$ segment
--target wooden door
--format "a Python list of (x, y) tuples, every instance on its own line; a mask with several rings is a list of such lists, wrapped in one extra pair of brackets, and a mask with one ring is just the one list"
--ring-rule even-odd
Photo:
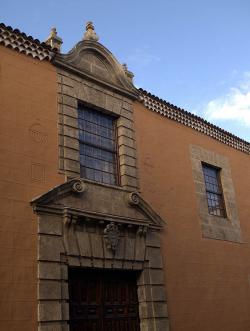
[(136, 274), (133, 272), (98, 270), (92, 270), (77, 268), (70, 268), (69, 273), (70, 321), (70, 331), (140, 331), (139, 323)]

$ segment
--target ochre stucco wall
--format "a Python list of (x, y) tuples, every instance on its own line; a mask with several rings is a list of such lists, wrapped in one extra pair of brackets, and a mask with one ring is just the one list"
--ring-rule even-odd
[(0, 330), (17, 331), (34, 331), (37, 327), (37, 241), (37, 221), (29, 204), (30, 200), (65, 180), (63, 176), (58, 174), (57, 97), (57, 80), (55, 68), (48, 62), (36, 60), (0, 46), (0, 253)]
[[(135, 128), (138, 153), (138, 163), (142, 195), (167, 222), (167, 226), (162, 236), (164, 262), (166, 273), (166, 286), (171, 327), (171, 331), (243, 331), (250, 330), (250, 289), (249, 285), (250, 273), (250, 225), (250, 205), (249, 201), (250, 177), (249, 156), (182, 125), (162, 117), (146, 109), (140, 103), (135, 103)], [(17, 331), (34, 331), (37, 327), (37, 222), (29, 203), (32, 198), (63, 182), (65, 177), (58, 174), (57, 97), (57, 83), (56, 70), (50, 63), (39, 61), (0, 46), (0, 251), (0, 330)], [(195, 144), (229, 157), (244, 244), (208, 239), (202, 239), (193, 179), (189, 149), (189, 144)]]
[[(168, 303), (171, 331), (243, 331), (250, 330), (250, 204), (249, 200), (250, 184), (250, 156), (229, 147), (192, 129), (165, 118), (147, 109), (141, 103), (135, 103), (135, 126), (140, 182), (142, 195), (167, 222), (166, 228), (162, 235), (162, 249), (164, 262)], [(190, 144), (198, 145), (229, 158), (236, 197), (243, 239), (245, 243), (241, 244), (225, 241), (202, 238), (192, 171), (189, 148)]]

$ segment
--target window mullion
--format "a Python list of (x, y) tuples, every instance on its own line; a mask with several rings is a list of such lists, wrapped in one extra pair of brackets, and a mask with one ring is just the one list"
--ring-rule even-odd
[[(109, 184), (117, 184), (118, 173), (117, 164), (117, 150), (115, 124), (115, 119), (109, 115), (99, 112), (99, 111), (81, 106), (78, 110), (78, 115), (79, 125), (84, 128), (85, 126), (84, 122), (92, 123), (93, 126), (89, 125), (87, 130), (81, 128), (82, 138), (79, 133), (80, 157), (80, 162), (81, 176), (85, 177), (85, 178)], [(102, 132), (98, 131), (98, 127), (104, 128), (113, 132), (108, 132), (102, 136)], [(112, 148), (102, 146), (101, 139), (103, 139), (106, 145), (113, 144)], [(112, 139), (106, 136), (111, 133)], [(97, 140), (98, 143), (95, 143), (90, 140)], [(90, 121), (89, 119), (93, 119), (95, 121)], [(84, 133), (90, 134), (88, 136), (84, 134)], [(91, 141), (84, 141), (86, 139)], [(100, 124), (104, 121), (103, 125)]]
[(204, 178), (206, 193), (207, 198), (208, 210), (210, 214), (222, 217), (226, 217), (226, 213), (224, 200), (221, 183), (219, 175), (219, 169), (212, 166), (210, 166), (206, 164), (202, 164), (202, 167)]

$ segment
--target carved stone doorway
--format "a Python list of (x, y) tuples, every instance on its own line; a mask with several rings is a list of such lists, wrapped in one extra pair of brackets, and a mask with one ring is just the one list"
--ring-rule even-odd
[[(75, 179), (58, 186), (32, 201), (34, 210), (38, 215), (38, 315), (39, 331), (68, 331), (89, 330), (85, 327), (69, 330), (70, 310), (69, 299), (71, 279), (71, 268), (77, 268), (87, 270), (99, 270), (104, 275), (110, 272), (114, 274), (121, 272), (127, 275), (138, 275), (133, 282), (131, 293), (135, 293), (135, 285), (137, 290), (140, 322), (140, 331), (165, 331), (169, 330), (163, 266), (161, 255), (161, 249), (160, 232), (164, 226), (164, 222), (138, 193), (127, 191), (121, 188), (106, 186), (77, 179)], [(134, 305), (135, 299), (126, 305), (127, 310), (130, 306), (132, 316), (136, 310)], [(100, 301), (100, 309), (109, 309), (106, 304)], [(117, 307), (122, 315), (122, 305), (119, 301)], [(110, 313), (114, 321), (116, 312), (112, 309)], [(125, 283), (118, 285), (120, 289), (126, 287)], [(98, 328), (95, 330), (113, 330), (109, 327), (105, 329)], [(102, 311), (101, 320), (103, 321), (105, 315)], [(130, 327), (129, 331), (138, 330)], [(89, 306), (90, 314), (93, 307)], [(125, 317), (130, 318), (129, 312)], [(116, 292), (117, 288), (111, 291)]]
[(139, 308), (137, 292), (137, 273), (132, 271), (107, 270), (82, 268), (69, 268), (69, 319), (70, 331), (78, 331), (82, 330), (89, 331), (140, 331), (139, 316)]

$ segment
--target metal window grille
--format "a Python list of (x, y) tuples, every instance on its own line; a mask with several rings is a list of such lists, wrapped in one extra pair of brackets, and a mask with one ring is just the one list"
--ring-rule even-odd
[(116, 136), (115, 124), (116, 120), (111, 116), (93, 109), (83, 106), (79, 106), (78, 109), (79, 143), (80, 147), (80, 169), (81, 177), (95, 181), (113, 185), (117, 185), (117, 159)]
[(203, 173), (205, 182), (206, 192), (208, 207), (209, 214), (215, 215), (221, 217), (226, 217), (226, 212), (224, 200), (223, 195), (220, 178), (220, 169), (214, 167), (206, 164), (202, 164)]

